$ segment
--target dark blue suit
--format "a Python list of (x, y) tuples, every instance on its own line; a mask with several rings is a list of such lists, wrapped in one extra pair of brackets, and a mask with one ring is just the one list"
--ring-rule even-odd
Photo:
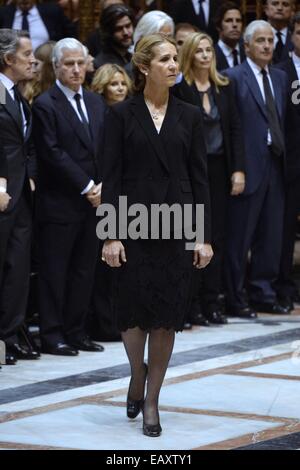
[[(272, 285), (278, 274), (281, 250), (284, 197), (283, 181), (284, 165), (284, 154), (279, 158), (272, 154), (268, 141), (268, 133), (269, 125), (264, 100), (255, 76), (247, 61), (239, 66), (231, 69), (226, 72), (232, 82), (240, 115), (243, 132), (245, 150), (246, 186), (243, 195), (230, 198), (228, 227), (227, 258), (225, 265), (225, 276), (229, 308), (241, 308), (245, 306), (245, 300), (242, 292), (244, 285), (248, 253), (251, 249), (251, 261), (249, 273), (249, 296), (251, 302), (264, 302), (273, 303), (277, 300)], [(287, 78), (284, 72), (270, 68), (270, 75), (273, 87), (278, 115), (283, 128), (286, 103)]]

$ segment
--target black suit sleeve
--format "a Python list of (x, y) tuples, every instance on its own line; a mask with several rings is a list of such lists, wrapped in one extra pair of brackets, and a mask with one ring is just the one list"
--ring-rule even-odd
[(228, 96), (229, 94), (230, 112), (229, 120), (230, 128), (231, 156), (231, 173), (238, 172), (245, 172), (245, 157), (244, 144), (241, 124), (234, 94), (233, 89), (231, 83), (227, 88)]
[(194, 114), (192, 140), (190, 151), (189, 166), (189, 170), (193, 193), (195, 204), (204, 204), (204, 239), (205, 243), (210, 243), (211, 239), (211, 228), (210, 205), (210, 200), (208, 180), (207, 169), (207, 160), (206, 147), (203, 133), (203, 129), (201, 111), (195, 108)]
[(105, 125), (104, 150), (102, 170), (103, 178), (102, 195), (101, 197), (102, 203), (107, 203), (113, 205), (117, 212), (118, 204), (118, 199), (121, 194), (121, 188), (123, 165), (123, 155), (124, 125), (121, 117), (111, 108), (107, 114)]
[(44, 159), (62, 175), (71, 182), (74, 187), (80, 192), (84, 190), (92, 179), (79, 167), (71, 156), (60, 148), (57, 139), (57, 125), (54, 111), (45, 104), (36, 102), (33, 107), (33, 132), (35, 147), (43, 151), (39, 151), (39, 157)]
[(28, 177), (31, 178), (36, 181), (37, 179), (37, 170), (36, 155), (34, 143), (33, 138), (31, 137), (28, 143), (28, 147), (27, 156), (28, 160), (27, 165)]
[(7, 180), (8, 174), (7, 160), (6, 156), (1, 140), (0, 141), (0, 177), (2, 178), (6, 178)]

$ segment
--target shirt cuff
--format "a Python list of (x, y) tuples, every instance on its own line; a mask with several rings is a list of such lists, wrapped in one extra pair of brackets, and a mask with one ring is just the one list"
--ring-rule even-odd
[(90, 190), (94, 185), (95, 184), (93, 180), (91, 180), (87, 186), (81, 193), (81, 195), (84, 195), (90, 191)]
[(6, 191), (7, 191), (5, 187), (1, 186), (0, 187), (0, 193), (6, 193)]

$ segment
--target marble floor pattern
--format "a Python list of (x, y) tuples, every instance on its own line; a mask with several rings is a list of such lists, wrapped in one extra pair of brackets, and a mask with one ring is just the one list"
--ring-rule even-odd
[(222, 450), (300, 449), (300, 306), (289, 316), (260, 315), (256, 321), (231, 319), (226, 326), (203, 328), (197, 327), (177, 335), (174, 352), (161, 393), (160, 410), (163, 433), (158, 439), (148, 438), (142, 434), (142, 416), (132, 421), (125, 417), (126, 396), (130, 372), (121, 342), (105, 343), (104, 353), (80, 353), (78, 357), (72, 358), (43, 355), (39, 361), (19, 361), (16, 366), (2, 366), (0, 373), (0, 450), (16, 449), (27, 450)]

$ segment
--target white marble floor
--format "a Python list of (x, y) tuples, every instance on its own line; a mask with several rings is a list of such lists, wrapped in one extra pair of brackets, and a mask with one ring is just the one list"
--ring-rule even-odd
[(61, 358), (44, 354), (39, 361), (19, 361), (16, 366), (2, 366), (0, 373), (0, 450), (10, 449), (76, 449), (137, 450), (158, 449), (173, 450), (254, 448), (263, 445), (273, 448), (281, 441), (295, 449), (300, 447), (300, 311), (295, 311), (293, 315), (283, 317), (263, 315), (255, 322), (232, 319), (228, 325), (221, 327), (198, 328), (177, 335), (173, 357), (166, 376), (160, 399), (162, 434), (158, 439), (147, 438), (142, 433), (142, 416), (130, 422), (125, 415), (126, 390), (129, 380), (126, 356), (121, 343), (106, 343), (104, 353), (82, 353), (76, 358)]

